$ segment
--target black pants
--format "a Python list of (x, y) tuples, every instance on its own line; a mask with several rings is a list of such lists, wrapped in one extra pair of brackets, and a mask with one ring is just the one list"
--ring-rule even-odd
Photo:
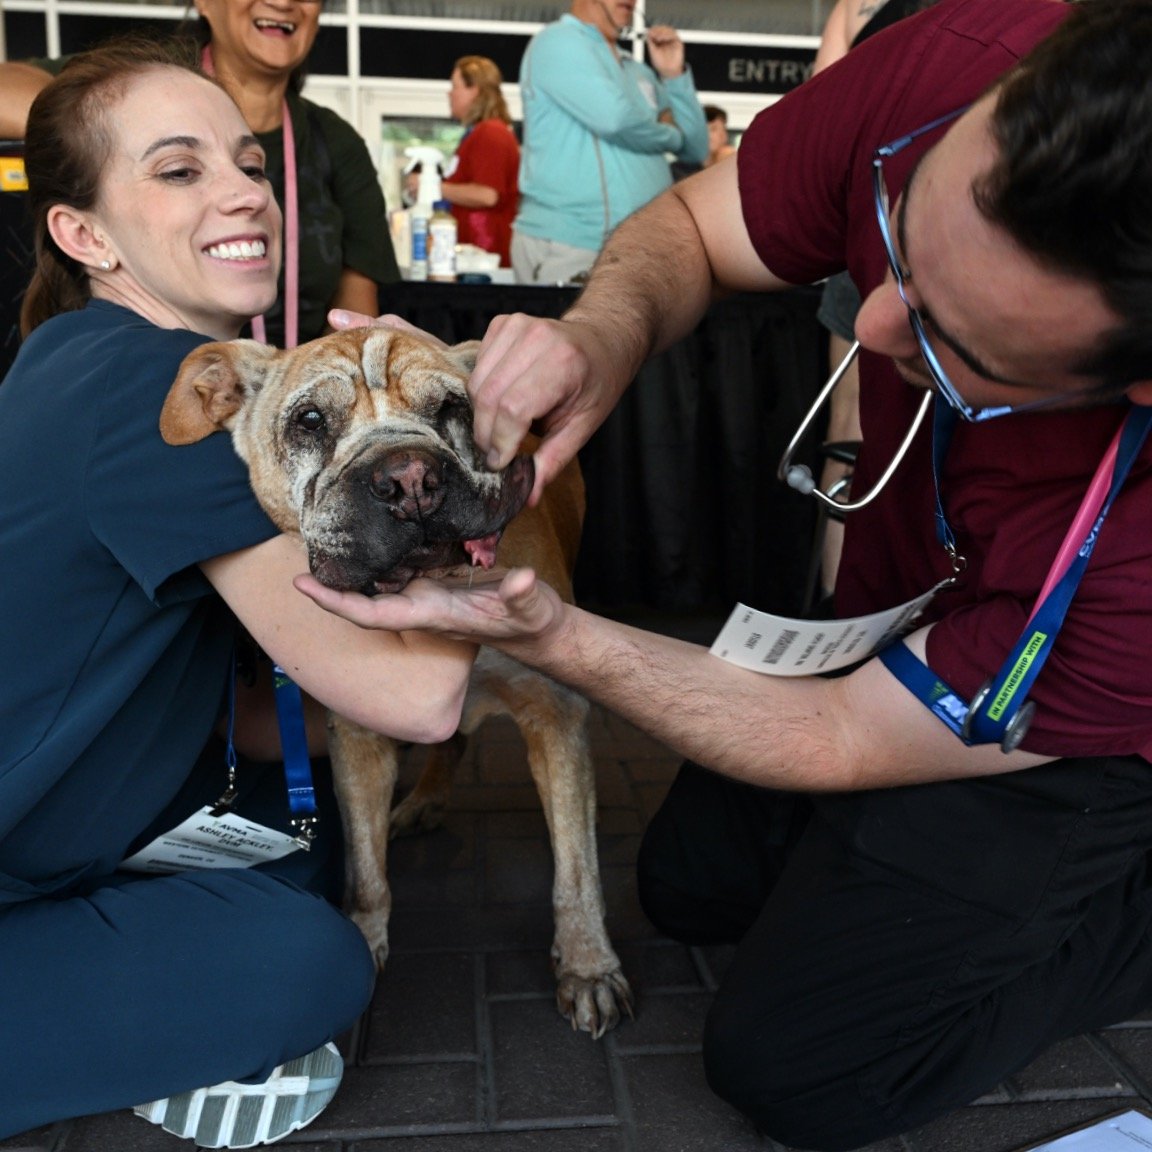
[(995, 1087), (1057, 1040), (1124, 1020), (1152, 1002), (1152, 764), (1131, 757), (1069, 760), (1006, 776), (827, 797), (786, 795), (739, 784), (686, 763), (646, 833), (638, 864), (641, 901), (660, 930), (687, 943), (740, 942), (708, 1017), (702, 1049), (711, 1087), (775, 1140), (806, 1149), (852, 1149), (925, 1123)]

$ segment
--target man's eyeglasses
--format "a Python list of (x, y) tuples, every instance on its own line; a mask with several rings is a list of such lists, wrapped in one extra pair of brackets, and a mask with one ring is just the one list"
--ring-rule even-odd
[(968, 110), (966, 106), (938, 118), (890, 143), (880, 146), (872, 157), (875, 210), (888, 261), (894, 276), (898, 292), (908, 312), (910, 324), (918, 343), (921, 355), (939, 394), (962, 419), (969, 422), (981, 422), (1001, 416), (1033, 410), (1079, 397), (1117, 395), (1123, 390), (1120, 386), (1103, 389), (1098, 385), (1068, 393), (1056, 393), (1022, 404), (975, 409), (964, 400), (948, 377), (929, 342), (923, 317), (909, 301), (905, 286), (912, 274), (902, 267), (895, 250), (890, 225), (890, 204), (883, 176), (883, 162), (896, 155), (916, 139), (957, 118)]

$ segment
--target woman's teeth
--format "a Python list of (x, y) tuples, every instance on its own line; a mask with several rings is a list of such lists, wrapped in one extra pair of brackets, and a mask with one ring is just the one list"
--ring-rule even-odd
[(255, 240), (250, 242), (246, 241), (225, 243), (211, 246), (207, 251), (211, 257), (226, 260), (238, 260), (258, 258), (263, 258), (266, 250), (264, 241)]

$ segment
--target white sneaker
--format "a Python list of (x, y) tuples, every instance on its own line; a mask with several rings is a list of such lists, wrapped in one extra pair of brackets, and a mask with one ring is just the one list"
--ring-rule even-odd
[(241, 1149), (274, 1142), (311, 1122), (329, 1104), (342, 1078), (343, 1060), (334, 1044), (329, 1043), (309, 1054), (279, 1066), (265, 1082), (254, 1084), (226, 1082), (135, 1107), (134, 1112), (177, 1136), (194, 1139), (199, 1147)]

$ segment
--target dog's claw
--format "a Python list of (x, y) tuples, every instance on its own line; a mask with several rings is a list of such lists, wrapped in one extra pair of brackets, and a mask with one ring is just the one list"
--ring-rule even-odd
[(634, 1019), (633, 994), (621, 970), (617, 969), (594, 977), (585, 977), (569, 974), (560, 977), (557, 986), (557, 1006), (559, 1013), (569, 1019), (572, 1029), (586, 1031), (596, 1041), (619, 1023), (622, 1009), (630, 1019)]

